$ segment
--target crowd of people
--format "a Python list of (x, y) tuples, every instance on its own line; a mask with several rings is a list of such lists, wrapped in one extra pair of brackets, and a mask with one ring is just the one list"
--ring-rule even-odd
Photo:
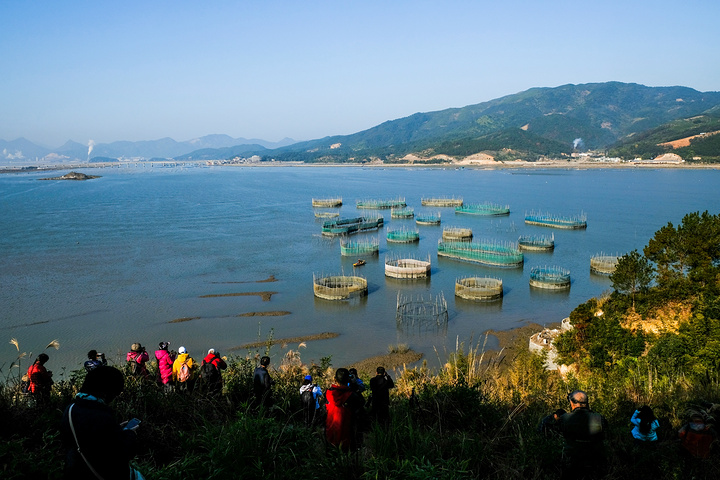
[[(74, 478), (116, 478), (108, 471), (99, 476), (99, 471), (108, 468), (121, 473), (117, 478), (143, 479), (141, 474), (130, 467), (129, 461), (132, 457), (135, 434), (139, 421), (135, 419), (120, 425), (113, 423), (110, 402), (122, 392), (125, 374), (143, 381), (151, 378), (146, 364), (151, 357), (140, 343), (134, 343), (127, 354), (125, 372), (109, 366), (103, 353), (91, 349), (83, 366), (87, 373), (84, 383), (74, 401), (65, 411), (62, 426), (63, 439), (67, 449), (66, 471)], [(390, 424), (390, 390), (396, 386), (384, 367), (378, 366), (368, 388), (355, 369), (337, 368), (331, 386), (324, 391), (308, 374), (300, 381), (299, 393), (304, 413), (303, 418), (307, 427), (314, 428), (322, 425), (327, 443), (344, 451), (356, 450), (361, 444), (363, 435), (373, 421), (384, 428)], [(542, 418), (537, 428), (538, 433), (546, 437), (561, 435), (564, 441), (561, 463), (563, 479), (600, 478), (608, 471), (604, 443), (609, 424), (602, 415), (591, 410), (587, 393), (578, 389), (568, 395), (569, 413), (561, 408)], [(155, 353), (157, 364), (157, 381), (168, 392), (188, 392), (198, 388), (197, 380), (207, 394), (220, 394), (223, 388), (222, 371), (228, 367), (225, 361), (212, 347), (200, 363), (194, 360), (183, 345), (173, 352), (168, 342), (160, 342)], [(688, 422), (679, 429), (676, 438), (688, 458), (708, 458), (717, 436), (714, 426), (714, 418), (705, 411), (699, 410), (689, 414)], [(650, 406), (644, 405), (635, 410), (628, 421), (632, 426), (630, 433), (637, 448), (651, 449), (658, 443), (660, 423)], [(53, 384), (52, 373), (45, 366), (50, 357), (42, 352), (28, 369), (25, 389), (40, 406), (48, 401)], [(262, 356), (253, 375), (253, 405), (258, 409), (272, 410), (274, 381), (269, 369), (271, 361), (268, 356)], [(106, 458), (108, 451), (94, 451), (90, 438), (109, 438), (115, 444), (113, 458)]]
[[(587, 392), (577, 390), (567, 396), (571, 408), (570, 413), (561, 408), (541, 419), (536, 431), (544, 436), (561, 435), (564, 441), (561, 465), (562, 479), (587, 479), (602, 478), (607, 472), (607, 461), (604, 443), (609, 424), (602, 415), (590, 409)], [(689, 458), (709, 458), (712, 445), (717, 439), (717, 433), (714, 427), (714, 418), (702, 410), (696, 410), (689, 415), (689, 420), (677, 433), (677, 438), (685, 455)], [(636, 447), (646, 449), (650, 454), (658, 441), (658, 431), (660, 423), (650, 406), (644, 405), (634, 411), (630, 419), (632, 437)], [(638, 461), (648, 459), (652, 462), (652, 454), (638, 456)], [(657, 467), (657, 463), (649, 464), (650, 468)]]

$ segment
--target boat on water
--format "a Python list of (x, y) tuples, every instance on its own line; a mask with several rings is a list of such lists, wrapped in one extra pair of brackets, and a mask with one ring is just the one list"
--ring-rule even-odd
[(353, 266), (356, 267), (360, 266), (365, 265), (366, 261), (362, 259), (358, 259), (357, 262), (353, 263)]

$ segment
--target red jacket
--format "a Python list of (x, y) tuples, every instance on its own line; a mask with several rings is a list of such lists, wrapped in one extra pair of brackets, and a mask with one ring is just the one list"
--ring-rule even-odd
[(326, 430), (326, 438), (329, 443), (336, 446), (340, 446), (345, 450), (352, 448), (354, 444), (354, 434), (355, 412), (358, 408), (362, 408), (363, 401), (361, 396), (353, 391), (347, 386), (341, 386), (334, 384), (326, 392), (327, 405)]
[(708, 458), (710, 454), (710, 448), (715, 436), (713, 431), (707, 425), (703, 430), (697, 431), (692, 429), (689, 425), (685, 425), (678, 433), (683, 447), (693, 456), (697, 458)]
[(38, 362), (34, 362), (29, 368), (27, 372), (29, 379), (29, 385), (30, 391), (34, 394), (36, 393), (49, 392), (53, 382), (50, 374), (44, 366)]
[(203, 364), (207, 363), (211, 363), (220, 371), (226, 369), (227, 365), (225, 361), (220, 357), (214, 354), (208, 354), (203, 360)]

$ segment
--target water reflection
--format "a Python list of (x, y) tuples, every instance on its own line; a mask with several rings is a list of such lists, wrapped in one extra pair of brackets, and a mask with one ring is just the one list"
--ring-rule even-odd
[(528, 286), (531, 299), (552, 299), (567, 298), (570, 296), (570, 292), (571, 288), (555, 289), (547, 289)]
[[(361, 311), (366, 308), (368, 301), (368, 295), (350, 297), (349, 299), (333, 301), (334, 300), (327, 300), (320, 298), (314, 296), (314, 305), (317, 310), (326, 313), (336, 314), (351, 311)], [(368, 286), (368, 291), (370, 291), (370, 286)]]

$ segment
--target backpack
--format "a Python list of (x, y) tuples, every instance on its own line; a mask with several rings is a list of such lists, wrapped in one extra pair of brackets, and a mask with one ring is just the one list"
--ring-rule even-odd
[(133, 360), (131, 360), (127, 362), (127, 363), (129, 374), (133, 376), (139, 376), (141, 373), (141, 369), (140, 365), (137, 361)]
[(31, 392), (30, 384), (30, 380), (29, 376), (27, 374), (23, 375), (21, 380), (20, 387), (21, 394), (30, 394)]
[(183, 362), (181, 365), (177, 374), (177, 380), (182, 383), (186, 382), (190, 377), (190, 369), (186, 362)]
[(127, 361), (127, 369), (129, 374), (133, 376), (139, 376), (143, 373), (142, 365), (139, 361), (141, 356), (138, 354), (134, 358)]
[(216, 366), (211, 362), (207, 362), (202, 365), (200, 372), (200, 377), (207, 383), (215, 383), (219, 381), (220, 373)]
[(313, 391), (316, 385), (312, 384), (311, 383), (310, 387), (303, 391), (301, 395), (301, 399), (304, 407), (308, 410), (314, 410), (316, 407), (316, 401), (314, 397)]

